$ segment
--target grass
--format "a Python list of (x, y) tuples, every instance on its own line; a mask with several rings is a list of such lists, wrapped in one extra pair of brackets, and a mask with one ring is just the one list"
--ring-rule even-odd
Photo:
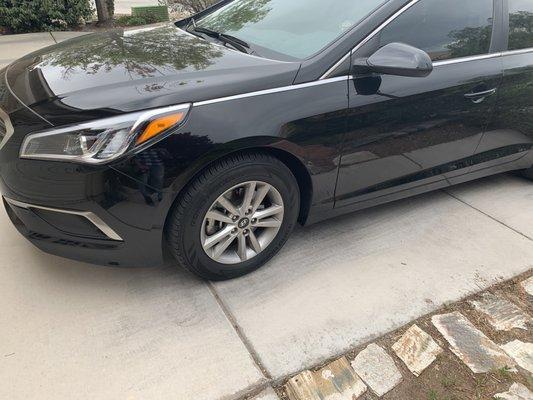
[(430, 390), (428, 394), (428, 400), (439, 400), (439, 398), (438, 393), (434, 390)]
[(432, 389), (432, 390), (429, 391), (428, 394), (427, 400), (457, 400), (457, 398), (452, 396), (453, 397), (447, 396), (441, 397), (437, 391)]
[(444, 388), (448, 389), (453, 388), (456, 384), (456, 378), (446, 376), (442, 378), (441, 383)]
[(507, 380), (511, 380), (512, 378), (512, 373), (511, 368), (510, 368), (507, 366), (500, 368), (496, 370), (497, 375), (503, 379)]

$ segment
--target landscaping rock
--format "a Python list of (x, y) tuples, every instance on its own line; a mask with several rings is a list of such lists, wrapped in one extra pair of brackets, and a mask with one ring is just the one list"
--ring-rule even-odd
[(500, 347), (515, 360), (518, 365), (533, 374), (533, 343), (525, 343), (519, 340), (515, 340)]
[(480, 331), (466, 318), (460, 312), (454, 312), (447, 314), (436, 315), (432, 317), (432, 321), (435, 326), (448, 342), (450, 346), (451, 351), (459, 357), (474, 373), (486, 373), (504, 367), (514, 367), (515, 363), (504, 351)]
[(508, 392), (496, 394), (494, 397), (495, 399), (504, 400), (533, 400), (533, 393), (525, 386), (519, 383), (513, 383), (513, 384)]
[(388, 392), (401, 382), (402, 376), (395, 364), (393, 359), (389, 356), (385, 350), (376, 344), (371, 344), (358, 354), (351, 364), (354, 370), (373, 391), (380, 397)]
[(252, 398), (251, 400), (279, 400), (279, 398), (272, 388), (269, 387), (258, 395)]
[(480, 301), (470, 301), (471, 304), (479, 311), (486, 315), (490, 324), (496, 329), (502, 331), (509, 331), (515, 328), (527, 330), (527, 325), (532, 322), (532, 319), (523, 311), (517, 306), (509, 301), (490, 293), (485, 293)]
[(290, 379), (286, 385), (287, 393), (290, 400), (355, 400), (365, 393), (367, 389), (366, 385), (362, 381), (354, 372), (346, 358), (342, 357), (317, 371), (305, 371)]
[(533, 276), (528, 279), (522, 282), (521, 281), (521, 285), (524, 290), (529, 296), (533, 298)]
[(405, 332), (405, 334), (391, 347), (397, 355), (406, 365), (409, 370), (417, 377), (429, 366), (433, 363), (438, 355), (444, 350), (434, 341), (432, 337), (425, 332), (416, 325), (414, 325)]

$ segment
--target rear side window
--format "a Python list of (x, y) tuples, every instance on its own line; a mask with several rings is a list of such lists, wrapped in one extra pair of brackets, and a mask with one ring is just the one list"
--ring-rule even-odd
[(529, 48), (533, 48), (533, 0), (509, 0), (509, 9), (510, 13), (509, 20), (510, 25), (509, 40), (509, 50), (517, 50)]
[[(421, 0), (397, 18), (382, 31), (380, 47), (393, 42), (401, 42), (414, 46), (427, 52), (431, 57), (433, 61), (445, 60), (462, 57), (487, 54), (490, 49), (493, 21), (493, 0)], [(522, 0), (526, 3), (533, 0)]]

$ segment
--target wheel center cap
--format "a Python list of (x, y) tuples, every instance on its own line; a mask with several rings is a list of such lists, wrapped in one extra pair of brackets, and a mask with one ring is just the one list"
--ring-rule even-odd
[(248, 218), (243, 218), (239, 221), (238, 226), (241, 229), (247, 228), (246, 227), (249, 225), (250, 221)]

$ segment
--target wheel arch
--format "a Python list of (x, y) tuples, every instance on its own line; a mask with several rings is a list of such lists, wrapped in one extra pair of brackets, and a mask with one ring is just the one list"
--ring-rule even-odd
[(170, 216), (181, 195), (194, 180), (214, 164), (224, 159), (238, 154), (261, 153), (269, 155), (281, 161), (293, 174), (298, 184), (300, 195), (300, 206), (298, 222), (303, 225), (307, 220), (311, 207), (313, 195), (313, 185), (310, 173), (301, 158), (292, 152), (274, 145), (264, 145), (236, 146), (237, 143), (232, 142), (214, 151), (202, 158), (202, 162), (193, 167), (193, 171), (185, 179), (180, 182), (179, 187), (174, 194), (174, 199), (165, 219), (165, 230)]

